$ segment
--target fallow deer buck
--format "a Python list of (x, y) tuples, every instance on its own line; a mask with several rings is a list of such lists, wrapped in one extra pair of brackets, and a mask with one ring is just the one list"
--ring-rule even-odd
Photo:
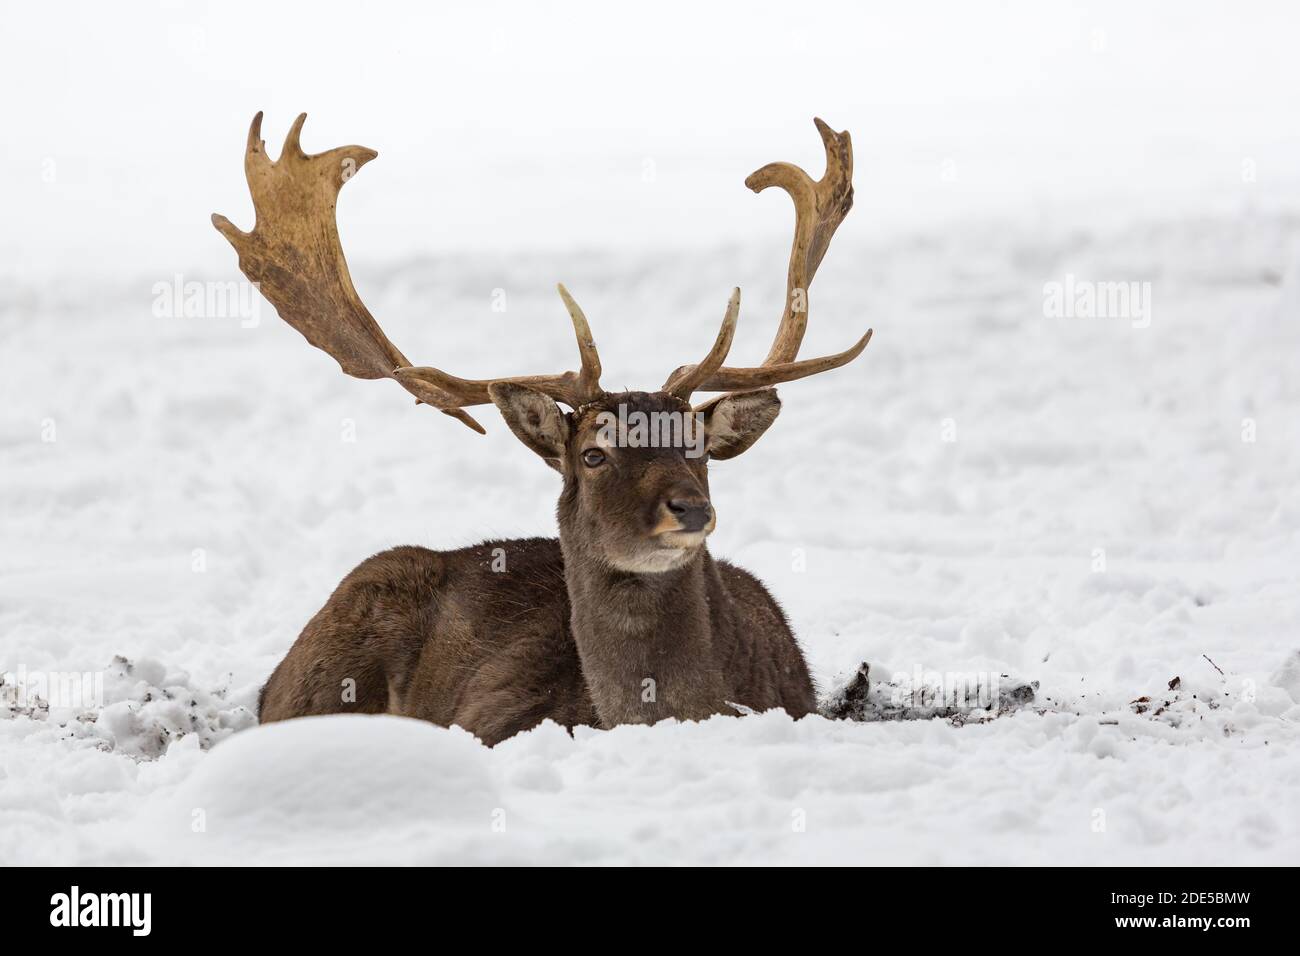
[[(334, 207), (342, 184), (378, 153), (356, 145), (308, 156), (299, 145), (305, 114), (295, 120), (277, 162), (266, 155), (259, 112), (249, 131), (245, 168), (257, 216), (253, 232), (244, 233), (219, 214), (212, 221), (238, 252), (240, 268), (291, 326), (357, 378), (393, 378), (419, 400), (483, 432), (465, 408), (493, 402), (515, 435), (564, 478), (558, 505), (559, 537), (492, 541), (444, 553), (410, 545), (377, 554), (350, 572), (306, 627), (261, 691), (261, 721), (331, 713), (390, 713), (464, 727), (490, 746), (549, 718), (567, 727), (583, 724), (604, 727), (782, 707), (796, 719), (815, 709), (814, 689), (805, 660), (780, 607), (755, 576), (711, 556), (704, 542), (717, 521), (709, 495), (707, 460), (730, 460), (750, 447), (774, 421), (781, 405), (772, 386), (846, 365), (866, 348), (871, 330), (847, 351), (822, 358), (796, 359), (807, 322), (806, 291), (852, 199), (851, 137), (818, 121), (828, 168), (819, 182), (791, 163), (768, 164), (745, 180), (754, 192), (779, 185), (795, 200), (795, 236), (788, 269), (786, 303), (772, 348), (761, 367), (725, 367), (738, 316), (739, 290), (733, 292), (715, 342), (701, 363), (676, 368), (659, 391), (608, 393), (599, 384), (601, 364), (587, 321), (564, 287), (558, 287), (576, 334), (581, 368), (560, 374), (468, 380), (431, 367), (416, 367), (388, 340), (353, 288), (338, 236)], [(685, 448), (611, 441), (605, 426), (620, 410), (669, 414), (703, 427), (706, 453), (692, 457)], [(695, 392), (725, 393), (692, 410)], [(493, 560), (506, 553), (504, 573)]]

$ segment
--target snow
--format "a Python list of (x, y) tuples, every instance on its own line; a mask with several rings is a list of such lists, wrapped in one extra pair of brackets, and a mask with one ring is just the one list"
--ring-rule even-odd
[[(0, 863), (1119, 863), (1300, 863), (1300, 384), (1294, 369), (1300, 337), (1300, 218), (1245, 201), (1230, 214), (1145, 218), (1102, 232), (1025, 219), (968, 223), (939, 233), (873, 235), (868, 223), (832, 249), (813, 289), (808, 352), (842, 349), (870, 323), (877, 335), (855, 366), (781, 389), (786, 408), (770, 433), (742, 458), (712, 468), (719, 524), (710, 549), (758, 573), (786, 608), (826, 697), (869, 661), (877, 701), (913, 674), (1038, 682), (1033, 701), (982, 719), (799, 720), (773, 713), (602, 731), (541, 726), (489, 751), (464, 732), (391, 717), (330, 717), (256, 727), (256, 689), (339, 579), (368, 554), (405, 542), (437, 547), (552, 530), (556, 480), (485, 411), (486, 439), (410, 401), (394, 383), (351, 381), (274, 317), (158, 317), (151, 276), (117, 286), (8, 280), (0, 288), (0, 501), (0, 663), (5, 671), (101, 674), (103, 704), (57, 708), (0, 694)], [(732, 285), (744, 287), (737, 358), (759, 359), (775, 325), (785, 243), (758, 237), (708, 253), (602, 252), (353, 262), (358, 288), (407, 355), (469, 375), (568, 368), (571, 346), (553, 283), (564, 280), (594, 323), (611, 386), (645, 387), (709, 345)], [(1046, 317), (1043, 285), (1065, 279), (1151, 282), (1151, 320)], [(235, 262), (216, 236), (201, 279), (231, 279)]]

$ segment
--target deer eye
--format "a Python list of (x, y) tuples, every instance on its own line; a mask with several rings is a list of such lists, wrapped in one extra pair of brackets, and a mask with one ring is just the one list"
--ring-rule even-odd
[(606, 456), (602, 450), (592, 448), (587, 450), (582, 453), (582, 459), (585, 465), (592, 468), (598, 467), (605, 462)]

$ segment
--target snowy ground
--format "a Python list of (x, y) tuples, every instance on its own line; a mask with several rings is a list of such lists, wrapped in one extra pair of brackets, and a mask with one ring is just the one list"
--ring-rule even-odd
[[(786, 607), (824, 693), (849, 679), (864, 659), (880, 680), (921, 671), (1010, 676), (1040, 682), (1031, 706), (983, 723), (940, 719), (861, 723), (767, 715), (574, 734), (547, 725), (488, 751), (465, 733), (394, 718), (324, 718), (259, 728), (251, 712), (258, 686), (341, 576), (368, 554), (402, 542), (449, 548), (491, 535), (549, 533), (557, 481), (486, 412), (487, 439), (411, 402), (395, 383), (349, 381), (263, 306), (260, 319), (156, 317), (153, 275), (123, 287), (6, 284), (0, 288), (0, 670), (100, 672), (103, 708), (0, 707), (0, 863), (423, 862), (1300, 863), (1300, 377), (1300, 220), (1244, 210), (1083, 232), (1049, 224), (974, 223), (939, 234), (835, 246), (814, 287), (809, 352), (843, 348), (869, 323), (877, 333), (864, 358), (844, 371), (784, 387), (782, 419), (746, 457), (713, 467), (720, 524), (710, 548), (759, 573)], [(771, 336), (783, 275), (782, 248), (733, 245), (710, 254), (577, 255), (357, 264), (356, 282), (394, 340), (411, 358), (471, 375), (568, 368), (571, 348), (553, 282), (565, 280), (594, 322), (611, 385), (647, 386), (708, 347), (732, 284), (746, 290), (736, 358), (758, 360)], [(1043, 286), (1065, 279), (1151, 282), (1151, 320), (1045, 317)], [(223, 246), (210, 273), (185, 279), (232, 279), (234, 259)], [(493, 289), (506, 290), (508, 311), (492, 311)]]

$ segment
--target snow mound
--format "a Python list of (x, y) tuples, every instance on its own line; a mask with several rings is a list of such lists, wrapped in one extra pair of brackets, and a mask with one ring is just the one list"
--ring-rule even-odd
[(185, 850), (218, 861), (237, 861), (255, 853), (262, 863), (276, 860), (261, 853), (271, 844), (288, 858), (358, 863), (402, 858), (403, 848), (422, 842), (437, 845), (437, 832), (475, 829), (489, 833), (500, 799), (488, 766), (487, 751), (468, 733), (410, 719), (385, 716), (333, 715), (258, 726), (218, 745), (166, 802), (157, 831), (189, 843)]

